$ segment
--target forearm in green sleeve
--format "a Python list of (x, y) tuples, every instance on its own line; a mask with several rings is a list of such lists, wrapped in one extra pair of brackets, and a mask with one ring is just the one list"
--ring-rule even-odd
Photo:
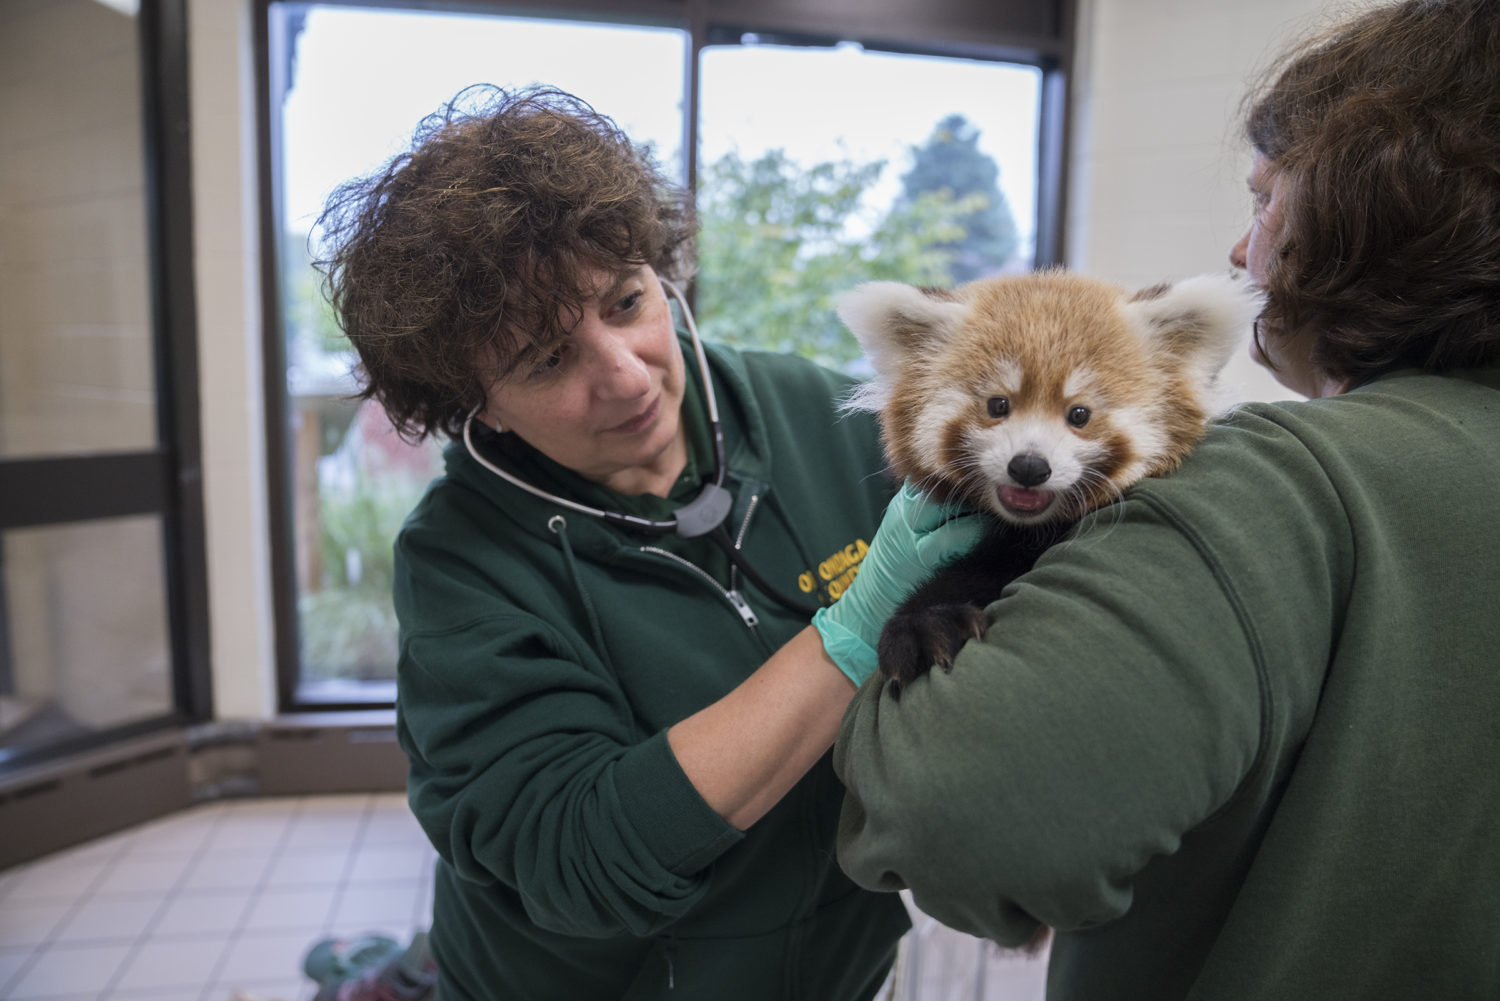
[[(877, 684), (864, 685), (843, 720), (834, 763), (848, 790), (838, 837), (839, 862), (856, 882), (878, 889), (910, 888), (921, 909), (953, 927), (1013, 945), (1029, 939), (1038, 920), (1062, 928), (1087, 926), (1118, 916), (1129, 906), (1131, 878), (1155, 855), (1175, 850), (1181, 835), (1227, 800), (1257, 756), (1262, 706), (1257, 667), (1247, 656), (1240, 618), (1192, 547), (1180, 539), (1176, 554), (1163, 553), (1159, 527), (1116, 524), (1107, 546), (1078, 545), (1032, 572), (990, 609), (990, 629), (962, 650), (951, 672), (934, 671), (904, 690), (897, 701)], [(1154, 624), (1144, 609), (1190, 606), (1195, 613)], [(1155, 562), (1139, 562), (1140, 546), (1157, 554)], [(1202, 628), (1180, 628), (1189, 617)]]
[[(626, 718), (613, 713), (603, 700), (608, 690), (580, 675), (576, 667), (533, 650), (528, 657), (505, 658), (504, 670), (486, 671), (484, 677), (504, 677), (515, 691), (531, 690), (531, 698), (509, 700), (498, 690), (453, 691), (440, 685), (409, 649), (403, 660), (401, 703), (402, 743), (412, 762), (409, 784), (411, 807), (441, 855), (467, 880), (501, 883), (514, 889), (539, 927), (583, 937), (652, 934), (687, 912), (706, 890), (712, 861), (743, 837), (706, 805), (676, 763), (664, 733), (636, 741)], [(469, 655), (494, 658), (498, 649), (481, 647)], [(588, 732), (566, 721), (593, 720)], [(544, 693), (531, 683), (545, 678), (549, 689)], [(454, 657), (451, 637), (443, 649)]]

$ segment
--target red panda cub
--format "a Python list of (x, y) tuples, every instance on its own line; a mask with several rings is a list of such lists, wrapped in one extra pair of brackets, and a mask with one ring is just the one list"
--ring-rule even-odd
[(877, 412), (891, 470), (938, 501), (955, 502), (995, 515), (995, 525), (978, 547), (918, 589), (887, 625), (876, 652), (894, 693), (935, 664), (948, 668), (961, 644), (984, 631), (984, 607), (1087, 513), (1111, 502), (1137, 480), (1173, 470), (1202, 437), (1211, 409), (1210, 390), (1259, 310), (1261, 302), (1249, 285), (1229, 276), (1206, 275), (1135, 292), (1060, 269), (978, 280), (948, 291), (891, 282), (867, 283), (841, 295), (837, 313), (860, 342), (876, 372), (849, 405)]

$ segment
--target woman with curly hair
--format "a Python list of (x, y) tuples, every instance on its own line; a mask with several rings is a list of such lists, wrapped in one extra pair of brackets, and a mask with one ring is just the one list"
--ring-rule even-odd
[(472, 88), (419, 128), (409, 151), (333, 194), (320, 224), (330, 251), (324, 266), (338, 319), (360, 355), (364, 389), (408, 438), (449, 437), (444, 470), (409, 517), (397, 540), (398, 735), (410, 760), (409, 803), (439, 853), (431, 940), (443, 1001), (645, 998), (865, 1000), (879, 991), (909, 920), (898, 898), (857, 889), (832, 862), (840, 790), (827, 755), (842, 711), (875, 664), (867, 642), (910, 585), (976, 537), (964, 518), (937, 529), (935, 512), (891, 492), (873, 422), (837, 412), (851, 381), (797, 358), (700, 346), (671, 284), (689, 277), (694, 229), (684, 198), (606, 117), (554, 89), (503, 90)]
[(1493, 511), (1500, 484), (1500, 11), (1496, 0), (1408, 0), (1367, 10), (1291, 52), (1248, 101), (1254, 219), (1229, 256), (1266, 294), (1252, 353), (1308, 401), (1245, 405), (1219, 422), (1176, 474), (1136, 486), (1109, 517), (1052, 550), (988, 611), (989, 631), (963, 648), (952, 667), (904, 686), (898, 703), (872, 685), (860, 690), (843, 723), (834, 762), (849, 791), (839, 829), (840, 863), (860, 885), (911, 890), (922, 910), (957, 928), (1015, 945), (1052, 926), (1048, 997), (1123, 1000), (1500, 998), (1500, 800), (1492, 777), (1500, 758), (1500, 539)]

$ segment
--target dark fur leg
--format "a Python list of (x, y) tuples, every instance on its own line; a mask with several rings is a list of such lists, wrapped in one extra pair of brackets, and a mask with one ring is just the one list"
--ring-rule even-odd
[(996, 521), (974, 550), (940, 570), (909, 597), (886, 624), (876, 648), (881, 672), (890, 681), (892, 694), (898, 696), (901, 688), (936, 665), (948, 670), (962, 644), (982, 634), (986, 624), (984, 608), (999, 597), (1004, 588), (1033, 565), (1037, 557), (1069, 526), (1029, 530)]

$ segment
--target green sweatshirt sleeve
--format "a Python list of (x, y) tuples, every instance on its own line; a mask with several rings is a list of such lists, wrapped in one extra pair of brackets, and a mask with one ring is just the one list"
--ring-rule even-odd
[[(1311, 456), (1275, 425), (1247, 415), (1236, 431), (1206, 442), (1191, 468), (1168, 480), (1150, 482), (1085, 524), (1075, 538), (1052, 549), (989, 610), (987, 633), (964, 648), (950, 672), (935, 671), (892, 700), (876, 679), (862, 688), (846, 714), (835, 751), (835, 766), (848, 789), (837, 838), (840, 863), (858, 884), (880, 889), (910, 888), (920, 908), (953, 927), (1006, 944), (1026, 942), (1040, 921), (1062, 930), (1084, 929), (1120, 917), (1132, 904), (1132, 881), (1153, 858), (1175, 852), (1186, 833), (1215, 815), (1272, 755), (1272, 744), (1294, 741), (1316, 696), (1318, 675), (1328, 655), (1343, 543), (1338, 501)], [(1271, 661), (1294, 666), (1273, 684), (1265, 666)]]
[(662, 732), (646, 735), (633, 732), (629, 707), (609, 680), (577, 663), (564, 640), (536, 617), (499, 613), (450, 632), (405, 637), (401, 659), (399, 732), (411, 762), (409, 793), (413, 809), (442, 856), (466, 879), (512, 887), (537, 925), (561, 933), (590, 937), (653, 934), (687, 911), (705, 893), (710, 862), (743, 836), (710, 809), (683, 774)]

